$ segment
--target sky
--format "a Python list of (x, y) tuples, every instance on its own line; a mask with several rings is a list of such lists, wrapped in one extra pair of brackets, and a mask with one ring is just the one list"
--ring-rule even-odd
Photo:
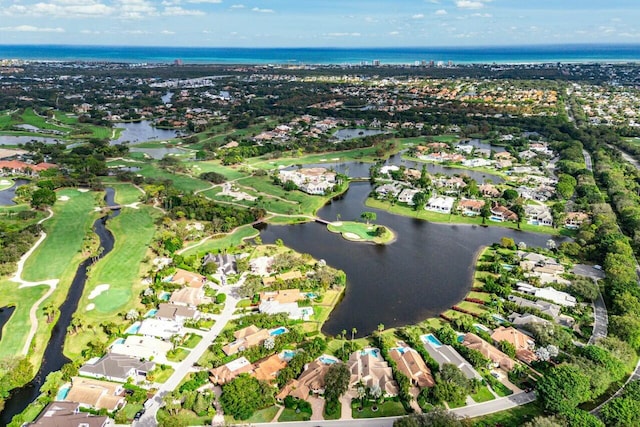
[(640, 43), (640, 0), (0, 0), (0, 44), (65, 44), (88, 45), (240, 47), (392, 47), (489, 46), (575, 43)]

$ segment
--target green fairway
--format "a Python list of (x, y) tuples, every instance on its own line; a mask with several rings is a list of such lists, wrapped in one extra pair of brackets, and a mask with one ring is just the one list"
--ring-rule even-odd
[(57, 190), (57, 197), (70, 197), (67, 201), (57, 200), (53, 208), (54, 216), (43, 224), (47, 237), (26, 262), (23, 275), (23, 279), (30, 281), (53, 279), (57, 278), (61, 279), (66, 270), (74, 272), (76, 267), (72, 262), (75, 257), (79, 256), (82, 249), (84, 237), (90, 232), (92, 224), (98, 216), (92, 209), (97, 206), (96, 199), (99, 193), (91, 192), (82, 193), (74, 189)]
[(208, 188), (211, 184), (205, 181), (182, 174), (175, 174), (159, 168), (153, 164), (149, 163), (144, 164), (140, 164), (141, 169), (138, 173), (146, 177), (161, 180), (170, 180), (176, 188), (182, 191), (191, 192)]
[(18, 284), (8, 281), (0, 282), (0, 305), (5, 306), (15, 306), (15, 310), (7, 323), (3, 327), (2, 339), (0, 341), (0, 359), (17, 356), (21, 354), (23, 348), (31, 326), (29, 316), (29, 312), (34, 303), (45, 294), (49, 287), (45, 286), (28, 287), (19, 289)]
[(249, 172), (245, 171), (244, 172), (237, 166), (224, 166), (216, 161), (201, 161), (203, 162), (186, 161), (184, 163), (196, 177), (203, 173), (208, 172), (215, 172), (225, 176), (226, 179), (231, 180), (244, 177), (249, 176)]
[(298, 214), (315, 215), (318, 209), (325, 205), (330, 196), (312, 196), (296, 190), (292, 191), (287, 191), (282, 187), (273, 183), (269, 177), (263, 177), (251, 176), (253, 177), (244, 178), (237, 181), (238, 185), (247, 186), (255, 189), (258, 193), (262, 193), (292, 202), (296, 203), (297, 206), (286, 202), (269, 199), (265, 199), (263, 207), (269, 211), (282, 214), (293, 215)]
[(395, 240), (395, 234), (386, 227), (384, 233), (378, 237), (376, 231), (379, 226), (358, 222), (345, 221), (345, 222), (340, 221), (328, 224), (327, 227), (329, 231), (340, 234), (347, 240), (358, 242), (371, 242), (379, 244), (387, 244)]
[(440, 135), (436, 136), (431, 136), (426, 139), (431, 140), (437, 142), (443, 142), (447, 143), (454, 142), (458, 142), (460, 139), (460, 137), (456, 135)]
[(205, 254), (209, 252), (214, 252), (219, 251), (222, 249), (227, 249), (241, 244), (243, 240), (255, 237), (259, 235), (259, 232), (250, 225), (246, 225), (238, 228), (233, 233), (226, 235), (220, 235), (220, 237), (215, 236), (209, 239), (199, 246), (192, 245), (182, 252), (181, 255), (186, 256), (197, 254)]
[(107, 186), (113, 187), (116, 192), (115, 197), (115, 202), (118, 204), (132, 204), (140, 201), (140, 197), (144, 194), (140, 190), (130, 183), (111, 183)]

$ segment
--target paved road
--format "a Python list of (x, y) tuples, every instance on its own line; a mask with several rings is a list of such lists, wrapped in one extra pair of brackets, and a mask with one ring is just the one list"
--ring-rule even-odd
[(228, 322), (232, 319), (236, 305), (239, 300), (234, 294), (237, 285), (220, 292), (228, 294), (224, 309), (217, 319), (210, 331), (203, 335), (203, 339), (175, 369), (174, 374), (161, 386), (153, 397), (145, 403), (146, 411), (139, 421), (134, 422), (132, 426), (139, 427), (152, 427), (157, 425), (156, 416), (158, 410), (162, 405), (162, 397), (176, 389), (185, 376), (189, 373), (191, 369), (221, 332)]
[(608, 333), (608, 318), (607, 309), (605, 303), (603, 299), (602, 294), (599, 293), (598, 298), (594, 301), (593, 305), (594, 309), (594, 326), (592, 334), (588, 342), (589, 345), (594, 345), (597, 339), (606, 337)]

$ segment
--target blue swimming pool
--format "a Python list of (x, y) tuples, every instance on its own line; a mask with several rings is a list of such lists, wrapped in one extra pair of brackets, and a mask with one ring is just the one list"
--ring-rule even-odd
[(280, 327), (270, 331), (269, 334), (272, 336), (277, 336), (287, 332), (288, 330), (284, 327)]
[(158, 311), (158, 309), (150, 309), (144, 316), (145, 318), (152, 317), (156, 315)]
[(141, 324), (140, 322), (136, 322), (130, 326), (125, 332), (125, 334), (133, 335), (138, 333), (139, 330), (141, 326)]
[(464, 340), (464, 335), (458, 335), (457, 337), (457, 341), (458, 343), (462, 343)]
[(169, 301), (171, 294), (170, 292), (164, 292), (160, 294), (158, 298), (162, 301)]
[(422, 335), (421, 338), (425, 343), (429, 343), (435, 347), (439, 347), (443, 345), (442, 344), (433, 334), (425, 334), (427, 335)]
[(336, 358), (332, 356), (327, 355), (323, 355), (319, 357), (318, 360), (324, 364), (329, 365), (337, 363), (339, 360)]
[(124, 344), (125, 340), (124, 338), (119, 338), (115, 340), (112, 344), (113, 345), (120, 344)]
[(309, 299), (313, 299), (317, 298), (317, 294), (310, 292), (311, 293), (306, 293), (305, 296)]
[(482, 324), (474, 323), (473, 325), (475, 329), (479, 332), (485, 332), (490, 333), (491, 331), (490, 329), (483, 325)]
[(491, 317), (499, 323), (503, 323), (506, 322), (506, 318), (505, 320), (502, 316), (495, 314), (491, 314)]
[(295, 356), (296, 352), (297, 351), (291, 350), (284, 350), (281, 354), (281, 359), (288, 362), (289, 361)]
[(405, 347), (398, 347), (394, 349), (396, 350), (401, 354), (403, 354), (410, 350), (409, 349)]
[(63, 401), (67, 396), (71, 388), (69, 384), (64, 384), (59, 390), (56, 396), (56, 401)]
[(497, 222), (501, 222), (504, 220), (500, 217), (492, 215), (489, 219), (492, 221)]
[(374, 357), (379, 358), (380, 356), (380, 350), (376, 348), (366, 348), (361, 351), (361, 355), (370, 355)]

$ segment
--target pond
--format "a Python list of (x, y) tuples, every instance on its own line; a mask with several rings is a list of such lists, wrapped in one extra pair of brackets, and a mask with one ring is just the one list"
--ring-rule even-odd
[(349, 129), (341, 129), (337, 131), (333, 134), (333, 137), (340, 141), (343, 141), (358, 138), (362, 138), (368, 136), (383, 134), (386, 131), (369, 129), (347, 128)]
[(116, 128), (124, 129), (120, 134), (119, 138), (111, 141), (111, 145), (120, 144), (126, 141), (133, 145), (139, 143), (150, 141), (172, 139), (180, 136), (180, 132), (175, 130), (165, 129), (159, 129), (153, 126), (149, 121), (144, 120), (139, 122), (125, 123), (120, 123), (116, 125)]
[(472, 139), (464, 141), (459, 144), (464, 145), (470, 145), (476, 147), (474, 148), (483, 149), (487, 149), (492, 150), (496, 152), (505, 152), (507, 151), (505, 147), (495, 146), (488, 143), (483, 142), (479, 139), (475, 138), (477, 139)]
[(4, 326), (9, 320), (11, 316), (15, 310), (15, 306), (12, 306), (8, 307), (0, 307), (0, 339), (2, 338), (2, 334)]
[(15, 192), (17, 188), (30, 182), (29, 180), (23, 179), (16, 179), (13, 186), (7, 189), (0, 192), (0, 206), (11, 206), (16, 204), (12, 200), (15, 196)]
[(0, 135), (0, 146), (7, 145), (12, 146), (16, 146), (20, 144), (24, 144), (35, 141), (50, 144), (62, 143), (66, 142), (57, 138), (48, 137), (28, 136), (6, 135)]
[(330, 265), (346, 272), (348, 282), (344, 298), (334, 310), (322, 329), (324, 333), (335, 336), (343, 330), (350, 331), (355, 326), (358, 336), (369, 335), (381, 322), (386, 328), (416, 323), (430, 317), (437, 316), (464, 298), (471, 286), (476, 255), (480, 247), (498, 242), (501, 237), (511, 237), (517, 242), (523, 241), (529, 246), (544, 246), (550, 236), (498, 227), (438, 224), (391, 214), (363, 206), (372, 188), (369, 183), (352, 183), (346, 194), (319, 210), (318, 216), (332, 222), (340, 214), (342, 220), (356, 220), (364, 210), (377, 212), (376, 223), (387, 226), (397, 233), (397, 241), (390, 245), (377, 245), (348, 242), (339, 235), (327, 232), (326, 226), (316, 223), (285, 226), (262, 225), (261, 236), (265, 243), (272, 243), (277, 239), (282, 239), (286, 245), (301, 253), (308, 253), (317, 259), (324, 259)]

